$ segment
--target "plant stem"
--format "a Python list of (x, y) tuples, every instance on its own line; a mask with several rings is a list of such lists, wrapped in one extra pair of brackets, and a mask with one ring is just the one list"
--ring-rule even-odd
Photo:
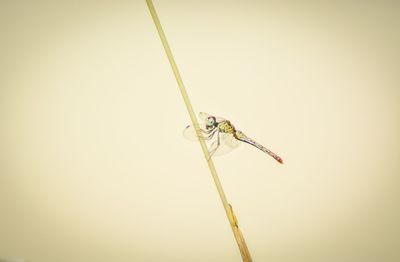
[[(203, 139), (199, 139), (200, 144), (218, 192), (236, 240), (242, 257), (243, 261), (248, 262), (252, 261), (250, 254), (242, 234), (238, 226), (237, 220), (232, 208), (232, 207), (228, 202), (219, 179), (217, 173), (216, 169), (212, 160), (210, 157), (206, 143)], [(200, 129), (198, 121), (192, 106), (184, 85), (177, 66), (173, 57), (172, 53), (161, 25), (157, 14), (153, 4), (151, 0), (146, 0), (149, 9), (154, 22), (163, 45), (167, 56), (179, 87), (182, 97), (184, 101), (190, 117), (192, 123), (196, 130)]]

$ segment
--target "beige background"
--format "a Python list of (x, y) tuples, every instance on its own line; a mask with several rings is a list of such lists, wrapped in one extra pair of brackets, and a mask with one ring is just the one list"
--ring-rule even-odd
[[(144, 1), (115, 1), (111, 4), (100, 1), (52, 3), (28, 1), (0, 1), (0, 257), (26, 259), (31, 262), (136, 261), (242, 261), (199, 145), (182, 139), (182, 131), (189, 119), (156, 31)], [(371, 4), (259, 1), (163, 1), (154, 1), (195, 109), (230, 118), (236, 127), (282, 156), (286, 164), (280, 165), (261, 152), (246, 145), (215, 161), (228, 198), (235, 210), (254, 261), (322, 261), (326, 262), (347, 261), (400, 261), (399, 240), (399, 201), (400, 53), (400, 5), (393, 2)]]

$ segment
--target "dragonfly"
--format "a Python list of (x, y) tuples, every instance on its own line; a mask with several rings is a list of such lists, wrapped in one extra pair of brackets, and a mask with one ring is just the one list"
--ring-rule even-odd
[(184, 137), (189, 140), (196, 141), (202, 139), (209, 143), (209, 157), (223, 155), (238, 147), (242, 142), (249, 144), (259, 149), (273, 158), (280, 163), (283, 164), (283, 159), (270, 150), (247, 136), (241, 131), (236, 129), (234, 125), (229, 120), (202, 112), (200, 112), (199, 117), (204, 122), (200, 124), (198, 130), (192, 125), (188, 125), (183, 132)]

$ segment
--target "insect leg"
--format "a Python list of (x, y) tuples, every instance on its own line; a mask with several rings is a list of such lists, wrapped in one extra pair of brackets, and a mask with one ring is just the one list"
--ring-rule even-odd
[(199, 129), (199, 131), (197, 133), (198, 137), (204, 140), (211, 140), (218, 129), (216, 128), (212, 128), (214, 129), (207, 130)]
[(220, 145), (220, 135), (219, 130), (218, 130), (213, 133), (216, 134), (217, 134), (217, 140), (212, 143), (209, 150), (209, 159), (206, 160), (210, 160), (212, 156), (218, 148)]
[(215, 128), (210, 131), (208, 137), (207, 135), (207, 140), (210, 140), (215, 134), (218, 130), (219, 129)]

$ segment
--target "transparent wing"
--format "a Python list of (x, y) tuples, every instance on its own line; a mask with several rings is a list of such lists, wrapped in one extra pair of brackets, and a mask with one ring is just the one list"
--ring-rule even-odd
[(229, 147), (231, 147), (233, 149), (237, 148), (241, 144), (239, 140), (238, 140), (231, 134), (221, 134), (225, 136), (223, 139), (223, 143)]
[[(219, 156), (224, 155), (230, 152), (234, 149), (238, 147), (240, 145), (239, 141), (236, 140), (232, 134), (222, 133), (220, 133), (220, 144), (213, 155), (215, 156)], [(214, 140), (218, 139), (216, 138), (212, 139)], [(216, 142), (215, 140), (215, 144), (216, 146)]]
[(198, 116), (199, 116), (199, 118), (205, 122), (208, 117), (212, 115), (210, 115), (204, 112), (200, 112)]
[(200, 112), (199, 114), (199, 118), (203, 121), (206, 122), (207, 118), (211, 116), (215, 117), (217, 122), (220, 122), (226, 120), (225, 118), (224, 120), (224, 118), (213, 115), (208, 114), (204, 112)]
[[(210, 140), (212, 137), (209, 138), (208, 135), (201, 131), (197, 133), (193, 125), (188, 125), (183, 131), (183, 136), (187, 139), (193, 141), (198, 141), (198, 135), (205, 140)], [(206, 125), (204, 124), (199, 124), (201, 130), (202, 129), (204, 132), (206, 129)]]

